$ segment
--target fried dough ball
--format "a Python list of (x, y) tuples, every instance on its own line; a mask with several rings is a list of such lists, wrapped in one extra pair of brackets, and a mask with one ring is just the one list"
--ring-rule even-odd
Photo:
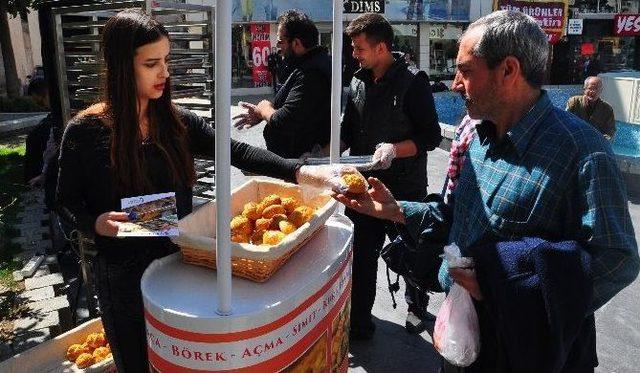
[(247, 218), (251, 220), (256, 220), (261, 217), (261, 215), (262, 211), (258, 212), (258, 203), (254, 202), (250, 202), (244, 205), (242, 215)]
[(81, 344), (73, 344), (67, 348), (66, 356), (67, 360), (72, 361), (70, 362), (75, 362), (78, 357), (79, 356), (84, 353), (88, 353), (89, 349)]
[(83, 354), (79, 355), (75, 362), (78, 367), (79, 368), (83, 369), (88, 367), (94, 364), (94, 358), (92, 354), (88, 353), (81, 353)]
[(285, 235), (283, 232), (279, 231), (271, 230), (269, 230), (264, 232), (263, 237), (263, 244), (268, 245), (276, 245), (282, 241), (285, 237)]
[(261, 245), (263, 242), (263, 235), (265, 231), (266, 230), (256, 230), (252, 235), (250, 239), (250, 242), (255, 245)]
[(300, 227), (311, 219), (314, 213), (314, 209), (305, 205), (303, 205), (298, 207), (289, 215), (288, 220), (297, 227)]
[(92, 356), (93, 354), (94, 362), (96, 363), (105, 360), (110, 353), (111, 353), (109, 349), (105, 347), (99, 347), (94, 350)]
[(256, 231), (258, 231), (263, 230), (261, 231), (267, 230), (269, 229), (271, 225), (272, 219), (268, 218), (259, 218), (261, 219), (257, 219), (255, 223), (255, 227)]
[(297, 228), (294, 224), (287, 220), (284, 220), (279, 222), (278, 226), (279, 230), (285, 234), (286, 235), (291, 233), (295, 231)]
[(275, 204), (269, 206), (265, 208), (262, 214), (263, 219), (264, 218), (273, 218), (275, 215), (280, 214), (285, 214), (286, 212), (285, 208), (281, 205), (279, 204)]
[(249, 235), (252, 233), (253, 229), (252, 223), (249, 219), (242, 215), (238, 215), (231, 220), (230, 227), (232, 233), (244, 233), (245, 235)]
[(86, 344), (92, 349), (93, 349), (104, 346), (106, 344), (106, 340), (103, 333), (92, 333), (87, 336), (86, 340)]
[(231, 235), (231, 242), (240, 243), (249, 243), (250, 239), (250, 235), (243, 232), (232, 232)]
[(367, 183), (363, 175), (359, 173), (355, 172), (353, 173), (346, 173), (341, 176), (348, 188), (348, 192), (354, 194), (361, 194), (367, 192)]
[(287, 216), (284, 214), (277, 214), (273, 216), (269, 229), (274, 230), (279, 230), (279, 223), (284, 220), (287, 220)]
[(300, 203), (296, 198), (292, 197), (286, 197), (281, 199), (281, 203), (282, 205), (285, 209), (287, 214), (289, 214), (293, 212), (300, 204)]
[(261, 202), (265, 209), (269, 206), (274, 205), (280, 205), (281, 203), (281, 199), (278, 195), (274, 194), (273, 194), (266, 196)]

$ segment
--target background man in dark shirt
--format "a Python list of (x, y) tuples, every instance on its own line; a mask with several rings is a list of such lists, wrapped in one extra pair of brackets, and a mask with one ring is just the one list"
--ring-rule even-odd
[[(374, 154), (373, 159), (381, 169), (367, 174), (382, 179), (391, 191), (413, 201), (420, 201), (425, 197), (427, 186), (426, 163), (428, 150), (433, 150), (441, 140), (439, 125), (427, 74), (407, 65), (401, 54), (392, 53), (393, 30), (385, 18), (377, 14), (364, 14), (352, 21), (346, 30), (352, 41), (354, 58), (359, 62), (360, 68), (353, 77), (342, 123), (342, 139), (344, 148), (350, 148), (350, 155), (367, 155)], [(385, 241), (385, 221), (347, 210), (347, 215), (355, 222), (351, 322), (351, 336), (355, 339), (368, 339), (372, 337), (375, 327), (370, 316), (375, 296), (378, 254)], [(427, 313), (426, 308), (428, 297), (407, 286), (407, 300), (409, 304), (409, 313), (406, 326), (408, 331), (417, 333), (422, 330)]]
[(331, 62), (326, 49), (318, 45), (318, 30), (310, 18), (302, 12), (295, 10), (288, 10), (278, 18), (278, 45), (284, 58), (284, 62), (291, 72), (289, 76), (276, 94), (273, 102), (264, 100), (255, 105), (247, 103), (239, 104), (248, 111), (233, 118), (238, 120), (234, 125), (238, 128), (249, 128), (263, 121), (267, 121), (263, 134), (267, 145), (267, 149), (285, 158), (297, 158), (306, 152), (310, 152), (316, 144), (323, 146), (329, 142), (330, 122)]

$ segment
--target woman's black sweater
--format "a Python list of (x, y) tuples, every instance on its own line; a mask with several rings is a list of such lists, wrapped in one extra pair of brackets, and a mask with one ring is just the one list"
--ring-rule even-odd
[[(65, 130), (61, 146), (57, 194), (57, 210), (64, 222), (81, 231), (95, 233), (94, 224), (100, 214), (110, 211), (120, 211), (120, 199), (132, 196), (115, 194), (110, 169), (110, 158), (111, 128), (94, 116), (86, 116), (71, 121)], [(294, 182), (298, 165), (296, 161), (284, 159), (264, 149), (254, 147), (231, 139), (231, 164), (244, 170)], [(165, 160), (160, 151), (153, 143), (142, 144), (145, 161), (144, 171), (151, 188), (148, 194), (175, 192), (178, 217), (183, 217), (192, 211), (192, 188), (174, 186)], [(166, 238), (114, 238), (104, 237), (96, 234), (96, 246), (101, 256), (116, 260), (125, 259), (138, 248), (144, 248), (147, 253), (158, 245), (164, 247), (171, 242)], [(180, 114), (188, 130), (188, 141), (189, 149), (193, 155), (215, 156), (215, 130), (200, 117), (187, 110), (179, 109)]]

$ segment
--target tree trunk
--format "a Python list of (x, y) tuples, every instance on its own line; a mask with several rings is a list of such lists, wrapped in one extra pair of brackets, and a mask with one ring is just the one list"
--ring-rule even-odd
[(7, 93), (9, 97), (18, 97), (20, 94), (20, 82), (18, 78), (16, 63), (11, 40), (8, 20), (7, 3), (5, 0), (0, 0), (0, 46), (2, 51), (5, 73), (7, 89)]

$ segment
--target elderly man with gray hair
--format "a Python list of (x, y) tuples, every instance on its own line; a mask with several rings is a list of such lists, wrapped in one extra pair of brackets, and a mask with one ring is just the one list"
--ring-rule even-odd
[[(463, 161), (449, 171), (458, 181), (447, 204), (452, 215), (448, 242), (457, 244), (463, 256), (474, 258), (475, 267), (451, 268), (445, 260), (438, 273), (441, 285), (447, 292), (454, 282), (466, 289), (473, 298), (479, 322), (481, 349), (476, 361), (463, 370), (470, 372), (592, 372), (597, 364), (594, 312), (635, 279), (640, 269), (640, 259), (628, 207), (625, 186), (609, 143), (594, 129), (575, 116), (554, 106), (542, 86), (548, 57), (547, 37), (532, 17), (516, 11), (496, 11), (472, 23), (460, 39), (456, 75), (451, 89), (463, 95), (470, 118), (480, 121), (466, 151), (457, 156)], [(372, 188), (367, 194), (355, 198), (337, 194), (334, 198), (359, 212), (394, 221), (404, 226), (411, 236), (419, 238), (433, 226), (429, 211), (435, 207), (429, 203), (397, 201), (378, 179), (368, 178)], [(418, 238), (416, 245), (419, 250), (422, 244)], [(453, 368), (445, 364), (445, 372)]]
[(571, 97), (567, 103), (566, 110), (576, 115), (588, 123), (592, 125), (602, 133), (606, 139), (612, 141), (616, 131), (613, 109), (610, 104), (600, 98), (603, 88), (603, 84), (602, 79), (596, 76), (585, 78), (584, 85), (584, 94)]

